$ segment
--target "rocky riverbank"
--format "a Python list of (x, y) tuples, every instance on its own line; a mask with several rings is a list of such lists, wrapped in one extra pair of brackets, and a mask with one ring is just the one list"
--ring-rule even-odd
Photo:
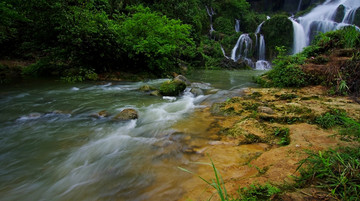
[[(307, 151), (318, 151), (345, 146), (356, 146), (360, 144), (355, 140), (349, 140), (348, 136), (339, 135), (339, 127), (333, 127), (325, 129), (319, 121), (319, 117), (331, 111), (343, 111), (351, 119), (360, 119), (360, 105), (347, 97), (339, 97), (329, 96), (325, 87), (319, 86), (312, 86), (298, 89), (254, 88), (245, 89), (244, 96), (231, 98), (224, 102), (214, 104), (211, 109), (205, 108), (197, 112), (202, 119), (212, 119), (211, 123), (207, 123), (206, 131), (210, 139), (209, 143), (203, 146), (193, 146), (189, 157), (198, 162), (209, 162), (207, 155), (211, 157), (223, 178), (229, 194), (236, 195), (240, 187), (245, 187), (251, 184), (263, 184), (270, 183), (276, 186), (288, 186), (291, 190), (276, 196), (282, 200), (293, 200), (317, 199), (328, 194), (313, 187), (305, 189), (296, 189), (292, 187), (294, 183), (294, 176), (299, 176), (299, 172), (296, 171), (300, 161), (308, 156)], [(192, 199), (199, 200), (208, 199), (216, 191), (198, 178), (195, 177), (182, 185), (188, 191), (183, 200)], [(198, 174), (209, 180), (214, 177), (211, 167), (198, 164)]]

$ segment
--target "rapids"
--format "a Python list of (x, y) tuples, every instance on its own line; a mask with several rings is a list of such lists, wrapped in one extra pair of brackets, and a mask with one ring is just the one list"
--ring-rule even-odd
[[(201, 71), (189, 76), (191, 81), (204, 82), (199, 84), (215, 90), (216, 94), (195, 96), (188, 91), (178, 97), (165, 99), (151, 96), (136, 89), (145, 84), (157, 86), (165, 80), (152, 80), (145, 82), (97, 82), (73, 84), (51, 81), (27, 81), (0, 89), (0, 196), (3, 201), (56, 200), (167, 200), (180, 198), (185, 191), (179, 185), (193, 176), (179, 170), (177, 166), (190, 167), (195, 155), (187, 153), (190, 142), (199, 145), (209, 143), (204, 120), (192, 114), (199, 109), (209, 106), (213, 102), (225, 100), (230, 97), (236, 95), (245, 87), (254, 85), (251, 81), (252, 76), (261, 74), (261, 71)], [(140, 119), (120, 122), (111, 119), (124, 108), (132, 108), (138, 111)], [(105, 110), (109, 116), (97, 117), (95, 114)], [(179, 122), (186, 120), (192, 116), (190, 123), (179, 126)]]

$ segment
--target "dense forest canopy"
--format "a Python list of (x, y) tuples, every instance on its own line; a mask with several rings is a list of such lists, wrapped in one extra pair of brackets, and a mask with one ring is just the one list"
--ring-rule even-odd
[[(259, 25), (267, 19), (267, 15), (272, 15), (271, 21), (267, 21), (264, 25), (261, 33), (265, 36), (267, 45), (266, 53), (270, 60), (276, 56), (275, 47), (283, 45), (289, 50), (293, 39), (291, 22), (287, 18), (293, 13), (294, 9), (287, 0), (266, 1), (262, 0), (191, 0), (187, 1), (173, 0), (57, 0), (1, 0), (0, 5), (1, 16), (0, 21), (0, 59), (10, 59), (31, 61), (32, 65), (25, 69), (24, 73), (35, 75), (80, 76), (80, 80), (94, 78), (96, 73), (117, 72), (145, 73), (156, 76), (162, 76), (181, 71), (185, 66), (212, 68), (222, 67), (239, 68), (238, 63), (225, 59), (222, 49), (229, 54), (236, 43), (240, 35), (248, 32), (253, 42), (257, 36), (253, 34)], [(304, 0), (297, 11), (304, 10), (320, 0)], [(256, 54), (253, 49), (248, 55), (252, 58), (257, 58)], [(278, 11), (288, 11), (279, 14)], [(237, 22), (239, 30), (235, 28)]]

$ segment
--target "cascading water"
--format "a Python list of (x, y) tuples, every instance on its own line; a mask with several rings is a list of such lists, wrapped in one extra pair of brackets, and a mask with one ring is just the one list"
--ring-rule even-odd
[(235, 30), (236, 32), (240, 32), (240, 20), (239, 19), (235, 19)]
[[(356, 9), (360, 7), (360, 0), (336, 0), (338, 1), (330, 0), (326, 0), (324, 3), (316, 7), (309, 13), (297, 19), (298, 23), (296, 21), (291, 19), (294, 27), (294, 46), (293, 53), (297, 53), (301, 51), (305, 47), (310, 44), (313, 39), (317, 33), (322, 32), (326, 32), (338, 29), (352, 24), (354, 20)], [(337, 9), (340, 5), (344, 5), (344, 15), (340, 23), (334, 21), (334, 16), (336, 16)]]
[(214, 8), (210, 8), (210, 10), (206, 5), (206, 9), (208, 16), (209, 14), (210, 22), (210, 29), (209, 33), (210, 31), (210, 37), (212, 33), (214, 31), (215, 31), (213, 27), (213, 15), (215, 15), (215, 13), (213, 9)]
[(259, 44), (259, 49), (258, 53), (259, 55), (259, 59), (256, 63), (256, 70), (266, 70), (271, 68), (271, 66), (269, 62), (265, 60), (265, 42), (264, 37), (261, 33), (260, 35)]
[(240, 59), (244, 60), (249, 66), (253, 67), (254, 65), (252, 61), (248, 57), (249, 54), (252, 49), (252, 41), (248, 34), (242, 34), (239, 38), (237, 42), (232, 51), (231, 55), (231, 59), (236, 62), (237, 61)]
[(293, 30), (294, 36), (292, 53), (294, 54), (302, 51), (302, 49), (306, 46), (306, 42), (307, 38), (304, 31), (303, 27), (297, 22), (294, 19), (290, 18), (289, 18), (291, 21), (293, 25)]
[(221, 50), (223, 54), (226, 59), (230, 59), (226, 54), (224, 49), (222, 45), (221, 46)]
[(302, 2), (302, 0), (300, 0), (298, 5), (297, 12), (299, 12), (301, 8)]

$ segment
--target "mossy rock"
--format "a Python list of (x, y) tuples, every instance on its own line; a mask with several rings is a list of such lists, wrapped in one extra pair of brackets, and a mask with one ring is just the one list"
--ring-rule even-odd
[(357, 8), (354, 19), (353, 24), (357, 25), (355, 26), (360, 26), (360, 8)]
[(113, 120), (122, 121), (136, 119), (138, 119), (138, 114), (136, 110), (132, 109), (125, 109), (122, 111), (113, 118)]
[(263, 34), (265, 39), (266, 45), (266, 53), (267, 53), (266, 57), (271, 59), (275, 57), (276, 56), (275, 47), (278, 46), (284, 46), (289, 50), (291, 50), (292, 45), (293, 41), (293, 34), (294, 36), (292, 22), (289, 20), (287, 16), (283, 15), (278, 15), (266, 21), (263, 25), (261, 29), (261, 34)]
[(341, 23), (345, 15), (345, 6), (341, 4), (342, 5), (339, 5), (336, 11), (336, 15), (335, 16), (334, 21), (338, 23)]
[(185, 82), (175, 81), (167, 81), (163, 83), (162, 83), (159, 89), (161, 94), (161, 95), (166, 96), (177, 96), (182, 92), (185, 90), (186, 86)]

